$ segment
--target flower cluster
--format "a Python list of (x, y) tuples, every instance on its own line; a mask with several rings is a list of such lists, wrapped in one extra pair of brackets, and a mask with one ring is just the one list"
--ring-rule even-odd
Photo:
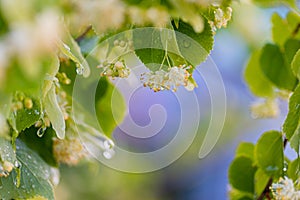
[(22, 93), (17, 93), (14, 98), (13, 103), (11, 105), (11, 109), (13, 112), (17, 112), (19, 110), (24, 108), (29, 110), (33, 108), (33, 102), (31, 98), (27, 97)]
[(168, 90), (172, 90), (175, 92), (180, 85), (184, 85), (187, 90), (193, 90), (195, 86), (189, 79), (190, 79), (192, 75), (187, 70), (191, 68), (191, 66), (181, 65), (173, 67), (171, 67), (167, 72), (163, 70), (161, 70), (154, 72), (151, 71), (147, 73), (142, 74), (142, 76), (141, 80), (146, 88), (146, 86), (147, 86), (154, 90), (154, 92), (160, 91), (165, 89)]
[(102, 68), (103, 70), (100, 75), (103, 76), (105, 76), (115, 78), (115, 77), (126, 78), (128, 77), (130, 73), (130, 69), (125, 65), (124, 61), (118, 61), (114, 63), (107, 63), (109, 64), (103, 63), (99, 65), (98, 64), (98, 68)]
[(74, 165), (78, 164), (81, 159), (87, 156), (85, 155), (87, 154), (82, 144), (78, 138), (67, 138), (63, 140), (62, 140), (55, 138), (53, 140), (53, 152), (56, 160), (60, 163), (64, 163), (68, 165)]
[(253, 118), (273, 118), (278, 116), (280, 111), (278, 103), (276, 100), (277, 99), (267, 99), (263, 101), (258, 101), (253, 103), (250, 108), (251, 112)]
[(223, 27), (226, 27), (229, 20), (230, 22), (232, 15), (232, 9), (231, 7), (227, 7), (225, 10), (225, 11), (220, 8), (217, 8), (214, 12), (214, 21), (209, 21), (210, 24), (214, 32), (215, 31)]
[(280, 177), (279, 182), (275, 183), (272, 184), (271, 189), (275, 199), (278, 200), (296, 200), (300, 199), (300, 191), (295, 190), (293, 180), (290, 179), (286, 177), (285, 178), (281, 178)]

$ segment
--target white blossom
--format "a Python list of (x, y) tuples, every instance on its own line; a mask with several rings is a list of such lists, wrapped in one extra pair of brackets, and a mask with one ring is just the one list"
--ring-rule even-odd
[(271, 187), (271, 190), (275, 199), (278, 200), (299, 200), (300, 198), (300, 191), (297, 191), (294, 186), (293, 180), (290, 179), (286, 177), (284, 178), (280, 178), (278, 182), (277, 183), (273, 183)]
[(102, 68), (103, 70), (100, 75), (103, 76), (105, 76), (115, 78), (115, 77), (126, 78), (128, 77), (130, 73), (130, 69), (124, 64), (124, 61), (118, 61), (114, 63), (103, 63), (98, 66), (98, 68)]
[(214, 32), (217, 29), (221, 29), (219, 28), (226, 27), (228, 22), (229, 20), (230, 22), (232, 15), (232, 8), (230, 7), (228, 7), (224, 10), (220, 9), (222, 8), (217, 8), (214, 12), (214, 20), (209, 22)]
[(176, 66), (172, 67), (167, 71), (161, 70), (153, 72), (151, 71), (147, 73), (143, 74), (141, 79), (144, 84), (145, 87), (148, 86), (156, 92), (159, 91), (166, 89), (167, 90), (171, 90), (176, 91), (177, 89), (180, 85), (184, 86), (189, 90), (193, 90), (195, 86), (189, 79), (191, 78), (191, 75), (187, 70), (191, 68), (191, 66), (181, 65), (180, 66)]
[(279, 106), (277, 101), (275, 100), (277, 99), (267, 99), (263, 101), (260, 100), (253, 103), (250, 108), (251, 112), (253, 118), (273, 118), (278, 116), (280, 112)]

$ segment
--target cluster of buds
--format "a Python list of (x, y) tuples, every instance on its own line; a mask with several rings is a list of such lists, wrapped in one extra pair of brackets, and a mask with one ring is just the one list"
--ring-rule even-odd
[(130, 69), (125, 65), (124, 61), (118, 61), (114, 63), (103, 63), (99, 65), (98, 64), (98, 68), (102, 68), (103, 70), (100, 75), (103, 76), (105, 76), (115, 78), (115, 77), (126, 78), (128, 77), (130, 73)]
[(170, 90), (177, 91), (177, 88), (181, 85), (185, 86), (186, 89), (190, 91), (194, 89), (195, 85), (190, 81), (190, 79), (192, 75), (188, 71), (191, 67), (192, 66), (181, 65), (172, 67), (167, 71), (161, 70), (154, 72), (151, 71), (147, 73), (142, 74), (142, 76), (141, 80), (143, 83), (145, 87), (150, 87), (155, 92), (157, 92), (163, 90)]
[(214, 21), (209, 21), (210, 24), (214, 32), (218, 29), (222, 28), (227, 26), (228, 21), (230, 21), (232, 16), (232, 8), (230, 7), (228, 7), (224, 10), (220, 9), (222, 8), (217, 8), (214, 12)]
[(63, 163), (71, 166), (76, 165), (78, 164), (80, 160), (84, 158), (87, 154), (82, 144), (78, 138), (67, 138), (63, 140), (62, 140), (55, 138), (53, 140), (53, 150), (55, 158), (56, 159), (58, 163)]
[(11, 106), (12, 111), (14, 111), (15, 112), (24, 108), (29, 110), (33, 108), (33, 102), (31, 98), (27, 97), (22, 93), (19, 93), (15, 95), (14, 100)]
[(295, 190), (293, 180), (290, 179), (286, 177), (285, 178), (281, 178), (280, 177), (279, 182), (275, 183), (272, 184), (271, 188), (270, 188), (272, 192), (275, 199), (278, 200), (295, 200), (300, 199), (300, 191)]
[(68, 85), (72, 82), (71, 81), (67, 76), (66, 73), (62, 72), (64, 73), (57, 73), (57, 75), (56, 76), (59, 82), (60, 83), (64, 83), (62, 84)]
[(121, 40), (117, 39), (115, 40), (114, 41), (114, 46), (118, 47), (125, 48), (133, 49), (133, 41), (129, 40)]

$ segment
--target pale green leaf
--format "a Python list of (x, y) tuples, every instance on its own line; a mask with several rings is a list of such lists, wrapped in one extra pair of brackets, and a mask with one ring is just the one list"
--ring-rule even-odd
[(296, 1), (294, 0), (252, 0), (253, 2), (258, 4), (262, 6), (269, 7), (277, 6), (282, 5), (287, 5), (291, 7), (296, 8)]
[[(0, 138), (0, 167), (6, 161), (13, 164), (13, 166), (16, 161), (16, 155), (13, 149), (11, 142), (1, 137)], [(1, 169), (0, 171), (1, 173)]]
[(256, 196), (260, 196), (266, 187), (268, 183), (269, 179), (270, 181), (270, 176), (267, 175), (262, 169), (258, 169), (255, 174), (255, 192)]
[(291, 66), (292, 64), (292, 69), (294, 73), (295, 77), (296, 75), (299, 80), (300, 78), (300, 50), (298, 50), (295, 55), (292, 61)]
[[(107, 80), (101, 79), (98, 85), (97, 92), (96, 97), (97, 95), (96, 102), (96, 111), (98, 119), (98, 120), (103, 131), (106, 135), (111, 135), (113, 131), (119, 123), (121, 123), (125, 115), (126, 107), (126, 105), (121, 93), (119, 91), (114, 85)], [(100, 86), (103, 85), (106, 84), (106, 87), (103, 95), (100, 94), (103, 88)], [(112, 107), (116, 104), (117, 108)]]
[(278, 13), (274, 13), (272, 17), (272, 31), (273, 41), (277, 44), (281, 46), (283, 46), (286, 40), (291, 36), (291, 32), (289, 28), (288, 22), (285, 19), (281, 18), (281, 17)]
[(77, 64), (77, 68), (82, 68), (84, 77), (88, 77), (90, 74), (90, 68), (88, 63), (85, 59), (78, 44), (77, 43), (73, 38), (70, 33), (66, 32), (66, 36), (64, 41), (58, 42), (58, 47), (60, 48), (61, 52), (65, 54), (68, 58), (72, 60)]
[(296, 159), (293, 161), (289, 163), (287, 173), (288, 177), (292, 179), (294, 181), (295, 181), (299, 178), (300, 166), (300, 161), (298, 157), (297, 159)]
[(255, 148), (254, 144), (245, 142), (241, 142), (237, 148), (236, 153), (236, 157), (243, 156), (250, 158), (252, 160), (254, 160), (254, 146)]
[(173, 22), (172, 21), (174, 30), (175, 30), (177, 42), (182, 56), (191, 64), (195, 67), (206, 60), (206, 59), (213, 47), (213, 34), (211, 28), (211, 27), (208, 22), (207, 19), (203, 18), (204, 22), (204, 30), (200, 33), (196, 33), (193, 28), (193, 27), (186, 23), (181, 20), (180, 20), (178, 24), (178, 28), (174, 21)]
[(272, 176), (279, 177), (282, 175), (283, 165), (283, 144), (282, 135), (280, 132), (276, 131), (268, 131), (270, 132), (265, 132), (259, 139), (255, 148), (255, 156), (256, 162), (259, 168), (261, 168), (267, 175)]
[(45, 111), (51, 122), (52, 126), (55, 131), (58, 138), (63, 139), (65, 136), (65, 130), (66, 126), (65, 124), (64, 115), (58, 103), (57, 97), (55, 89), (55, 85), (53, 84), (51, 88), (47, 94), (43, 102), (45, 110)]
[(261, 69), (259, 60), (261, 55), (261, 51), (255, 51), (251, 56), (244, 73), (245, 80), (251, 92), (255, 95), (261, 97), (272, 97), (274, 94), (274, 89), (273, 85), (264, 74)]
[(285, 133), (286, 137), (286, 138), (290, 140), (296, 131), (299, 126), (300, 114), (300, 84), (295, 90), (293, 94), (290, 98), (289, 103), (289, 111), (286, 119), (283, 126), (283, 132)]
[(298, 126), (292, 137), (290, 139), (290, 144), (291, 148), (293, 148), (298, 154), (300, 153), (299, 149), (300, 151), (300, 130), (299, 126)]

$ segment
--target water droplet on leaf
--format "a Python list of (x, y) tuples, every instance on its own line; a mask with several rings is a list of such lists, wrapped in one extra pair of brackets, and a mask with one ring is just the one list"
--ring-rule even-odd
[(103, 155), (106, 159), (110, 159), (114, 156), (108, 151), (104, 151), (103, 154)]
[(108, 150), (108, 149), (112, 149), (114, 147), (114, 143), (110, 140), (105, 140), (103, 144), (104, 144), (104, 148)]
[(40, 137), (42, 137), (44, 134), (47, 128), (45, 127), (40, 127), (37, 132), (37, 136)]
[(84, 70), (83, 66), (79, 65), (78, 67), (77, 65), (76, 72), (78, 75), (83, 75), (84, 71)]
[(187, 40), (184, 40), (183, 42), (183, 46), (186, 48), (190, 47), (191, 46), (191, 42)]
[(21, 168), (21, 163), (20, 162), (16, 160), (14, 164), (15, 167), (17, 168)]

